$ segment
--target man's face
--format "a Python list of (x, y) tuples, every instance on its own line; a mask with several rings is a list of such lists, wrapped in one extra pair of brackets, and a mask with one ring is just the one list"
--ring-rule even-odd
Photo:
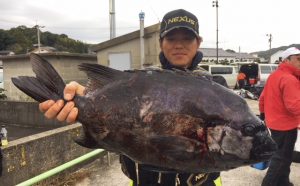
[(169, 62), (173, 65), (177, 67), (186, 68), (190, 66), (192, 62), (192, 60), (196, 54), (201, 42), (199, 38), (197, 38), (193, 32), (183, 28), (179, 29), (175, 29), (169, 32), (160, 42), (160, 46), (162, 51)]
[(289, 57), (290, 59), (289, 58), (289, 63), (294, 66), (298, 69), (300, 69), (300, 54), (296, 55), (293, 55)]

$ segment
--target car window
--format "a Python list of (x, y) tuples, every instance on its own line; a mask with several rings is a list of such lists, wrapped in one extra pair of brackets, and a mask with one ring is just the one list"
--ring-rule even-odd
[(238, 72), (239, 71), (239, 67), (237, 66), (233, 67), (235, 68), (235, 72)]
[(201, 67), (207, 71), (209, 71), (209, 68), (208, 67), (210, 66), (206, 65), (202, 65), (199, 67)]
[(272, 66), (272, 71), (275, 71), (276, 70), (278, 66), (276, 65), (277, 66)]
[(271, 66), (260, 66), (261, 72), (261, 74), (270, 74), (272, 71)]
[(233, 68), (231, 67), (211, 67), (211, 74), (232, 74), (233, 70)]

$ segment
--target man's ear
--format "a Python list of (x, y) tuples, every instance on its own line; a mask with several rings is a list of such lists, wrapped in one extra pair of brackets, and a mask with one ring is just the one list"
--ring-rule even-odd
[(200, 37), (201, 38), (197, 38), (197, 42), (198, 48), (199, 48), (202, 42), (202, 38)]
[(160, 38), (159, 41), (160, 48), (162, 51), (162, 46), (163, 38)]

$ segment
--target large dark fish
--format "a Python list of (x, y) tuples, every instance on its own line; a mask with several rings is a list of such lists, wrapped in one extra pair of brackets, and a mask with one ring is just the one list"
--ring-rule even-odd
[[(90, 148), (102, 148), (127, 155), (137, 162), (184, 172), (209, 172), (226, 170), (262, 161), (269, 159), (276, 147), (263, 123), (249, 108), (245, 101), (232, 91), (204, 77), (196, 77), (187, 72), (151, 70), (123, 72), (95, 64), (80, 64), (79, 68), (87, 73), (89, 79), (85, 96), (75, 96), (74, 101), (79, 110), (78, 121), (82, 123), (85, 137), (77, 142), (81, 145)], [(65, 84), (57, 72), (46, 60), (35, 54), (31, 54), (30, 59), (36, 77), (21, 76), (16, 78), (12, 78), (13, 83), (22, 91), (39, 102), (51, 99), (55, 100), (63, 99), (63, 91)]]

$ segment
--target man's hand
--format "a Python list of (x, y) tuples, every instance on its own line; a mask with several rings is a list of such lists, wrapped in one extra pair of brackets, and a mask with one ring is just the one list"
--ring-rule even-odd
[(44, 113), (45, 117), (49, 119), (57, 118), (57, 120), (61, 121), (65, 121), (68, 123), (74, 123), (76, 120), (78, 113), (78, 109), (75, 105), (73, 101), (70, 101), (74, 98), (75, 94), (83, 96), (84, 94), (85, 87), (74, 81), (73, 81), (66, 85), (66, 86), (64, 90), (64, 99), (68, 101), (64, 104), (64, 100), (52, 101), (54, 100), (48, 100), (39, 104), (39, 110)]

